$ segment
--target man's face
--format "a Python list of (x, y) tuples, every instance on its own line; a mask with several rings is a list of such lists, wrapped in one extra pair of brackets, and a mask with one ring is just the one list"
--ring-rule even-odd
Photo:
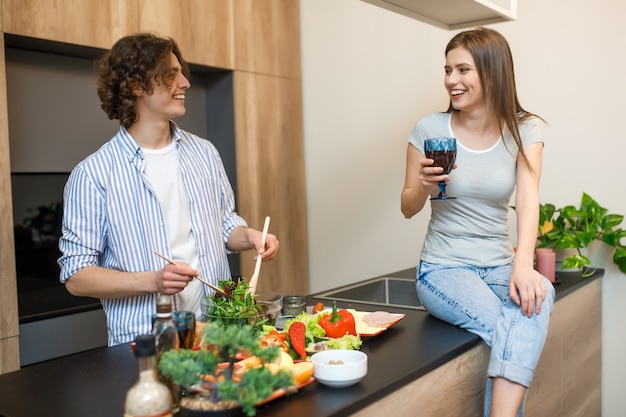
[(190, 86), (189, 80), (183, 75), (181, 65), (176, 56), (171, 52), (169, 71), (166, 77), (169, 76), (171, 80), (167, 85), (163, 79), (158, 81), (152, 80), (153, 93), (149, 95), (145, 92), (141, 92), (138, 96), (137, 101), (137, 109), (140, 119), (145, 121), (147, 119), (169, 120), (185, 114), (185, 92)]

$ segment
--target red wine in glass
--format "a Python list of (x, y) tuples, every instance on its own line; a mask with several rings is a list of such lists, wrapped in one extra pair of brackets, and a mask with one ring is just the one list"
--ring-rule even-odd
[[(424, 149), (426, 157), (434, 160), (433, 166), (443, 168), (442, 174), (449, 174), (451, 171), (455, 163), (457, 150), (456, 139), (454, 138), (433, 138), (424, 140)], [(456, 197), (448, 196), (445, 191), (447, 185), (445, 181), (438, 182), (439, 190), (439, 194), (435, 197), (431, 197), (431, 200), (443, 200), (456, 199)]]

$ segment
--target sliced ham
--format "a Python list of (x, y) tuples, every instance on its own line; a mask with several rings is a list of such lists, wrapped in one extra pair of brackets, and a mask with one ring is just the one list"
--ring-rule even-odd
[(367, 323), (368, 326), (379, 327), (388, 327), (405, 316), (402, 314), (396, 314), (383, 311), (374, 311), (376, 312), (369, 313), (363, 316), (363, 320)]

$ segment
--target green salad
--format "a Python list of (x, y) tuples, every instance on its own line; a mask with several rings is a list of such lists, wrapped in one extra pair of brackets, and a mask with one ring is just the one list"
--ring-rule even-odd
[(306, 325), (305, 340), (306, 352), (313, 353), (319, 351), (333, 349), (341, 349), (358, 350), (362, 343), (361, 337), (347, 334), (340, 338), (328, 338), (325, 331), (318, 322), (324, 316), (331, 314), (330, 312), (322, 312), (315, 314), (311, 314), (304, 312), (285, 322), (285, 332), (289, 332), (289, 327), (295, 322), (302, 322)]
[(228, 280), (219, 281), (219, 287), (224, 291), (226, 295), (217, 293), (212, 296), (206, 297), (203, 306), (203, 316), (206, 321), (219, 322), (229, 325), (241, 325), (248, 324), (260, 330), (264, 324), (274, 324), (278, 311), (274, 310), (270, 311), (268, 304), (264, 302), (258, 302), (254, 294), (250, 294), (249, 285), (242, 277), (238, 281)]

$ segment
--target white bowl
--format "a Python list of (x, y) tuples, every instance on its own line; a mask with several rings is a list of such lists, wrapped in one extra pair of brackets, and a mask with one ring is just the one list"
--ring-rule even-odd
[(327, 350), (313, 354), (311, 360), (314, 366), (314, 376), (316, 380), (325, 385), (332, 387), (346, 387), (358, 383), (367, 373), (367, 355), (363, 352), (355, 350)]

